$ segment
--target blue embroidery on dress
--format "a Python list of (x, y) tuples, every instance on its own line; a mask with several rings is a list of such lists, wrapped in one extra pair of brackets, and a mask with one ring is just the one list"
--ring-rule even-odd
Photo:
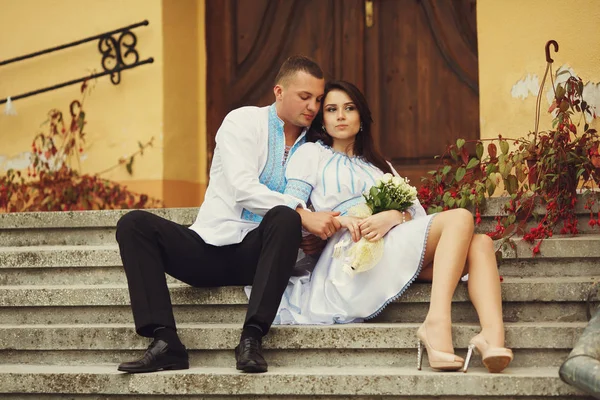
[[(282, 164), (285, 148), (285, 136), (283, 127), (285, 123), (278, 117), (274, 103), (269, 107), (268, 124), (268, 149), (267, 160), (264, 168), (259, 177), (259, 181), (273, 191), (283, 193), (286, 186), (285, 169), (288, 161), (299, 146), (305, 143), (306, 139), (305, 134), (306, 128), (298, 140), (292, 147), (284, 164)], [(260, 223), (263, 217), (254, 213), (244, 208), (241, 215), (242, 219), (254, 222)]]
[(353, 164), (352, 160), (350, 160), (349, 165), (350, 176), (351, 186), (351, 190), (353, 194), (355, 192), (354, 181), (354, 171), (352, 165)]
[[(370, 177), (374, 185), (376, 182), (376, 181), (368, 170), (368, 169), (360, 165), (356, 165), (360, 168)], [(368, 163), (361, 160), (362, 162), (368, 166), (370, 166), (372, 165)]]
[(285, 194), (289, 195), (301, 200), (305, 203), (307, 202), (313, 189), (312, 185), (302, 180), (296, 179), (289, 179), (285, 188), (284, 193)]
[(346, 200), (335, 207), (334, 207), (332, 211), (340, 211), (341, 215), (345, 215), (350, 208), (358, 204), (365, 203), (365, 199), (362, 195), (361, 196), (357, 196), (350, 199)]
[(326, 185), (325, 178), (326, 170), (329, 165), (335, 158), (335, 156), (329, 160), (323, 169), (322, 174), (323, 193), (324, 197), (326, 193)]
[(336, 176), (338, 193), (341, 193), (341, 188), (339, 176), (340, 164), (342, 158), (341, 155), (338, 159), (336, 167)]

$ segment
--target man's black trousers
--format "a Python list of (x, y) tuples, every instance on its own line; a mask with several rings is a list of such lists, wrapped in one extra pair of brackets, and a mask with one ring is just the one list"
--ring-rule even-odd
[(286, 206), (277, 206), (267, 213), (258, 227), (247, 234), (242, 243), (224, 246), (215, 246), (205, 243), (198, 234), (184, 226), (144, 211), (130, 211), (118, 221), (116, 235), (128, 283), (132, 310), (137, 333), (150, 338), (155, 328), (161, 326), (176, 328), (169, 291), (167, 286), (165, 273), (195, 287), (209, 287), (253, 285), (244, 326), (249, 324), (259, 326), (266, 335), (273, 321), (296, 260), (302, 236), (300, 215), (295, 211)]

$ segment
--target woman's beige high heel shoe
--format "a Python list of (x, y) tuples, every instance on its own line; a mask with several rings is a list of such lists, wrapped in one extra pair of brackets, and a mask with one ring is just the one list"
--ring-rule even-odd
[(455, 371), (460, 370), (463, 366), (464, 360), (454, 354), (438, 351), (432, 348), (427, 339), (425, 324), (424, 324), (417, 330), (418, 344), (418, 350), (417, 369), (421, 371), (423, 354), (423, 345), (426, 349), (429, 362), (431, 368), (444, 371)]
[(510, 349), (501, 347), (492, 347), (486, 340), (481, 333), (470, 340), (470, 344), (468, 348), (468, 351), (464, 365), (463, 372), (467, 372), (468, 367), (474, 348), (482, 357), (483, 363), (490, 373), (499, 373), (505, 369), (513, 359), (513, 353)]

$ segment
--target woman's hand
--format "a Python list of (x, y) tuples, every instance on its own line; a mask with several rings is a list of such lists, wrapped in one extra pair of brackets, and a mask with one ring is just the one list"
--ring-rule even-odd
[(364, 219), (355, 217), (347, 216), (338, 216), (337, 218), (340, 223), (342, 227), (348, 229), (352, 236), (353, 242), (358, 242), (361, 237), (361, 232), (359, 227), (359, 223)]
[[(382, 238), (395, 226), (403, 222), (403, 213), (395, 210), (389, 210), (372, 215), (362, 220), (359, 225), (361, 236), (370, 241), (375, 241)], [(411, 217), (408, 212), (404, 212), (404, 222), (410, 221)]]

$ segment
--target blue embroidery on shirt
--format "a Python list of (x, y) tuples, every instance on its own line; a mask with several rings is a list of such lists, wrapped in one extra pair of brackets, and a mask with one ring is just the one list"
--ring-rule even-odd
[[(288, 161), (299, 146), (305, 143), (306, 139), (304, 132), (300, 138), (292, 147), (284, 164), (282, 166), (282, 161), (284, 157), (285, 145), (284, 123), (277, 115), (275, 104), (273, 104), (269, 107), (268, 124), (268, 149), (267, 160), (264, 168), (259, 177), (259, 182), (267, 186), (270, 190), (283, 193), (286, 186), (285, 169)], [(253, 213), (247, 209), (243, 209), (241, 216), (242, 219), (258, 223), (262, 221), (262, 216)]]
[(286, 186), (284, 193), (294, 197), (301, 200), (305, 203), (307, 202), (313, 189), (312, 185), (302, 180), (296, 179), (289, 179)]

